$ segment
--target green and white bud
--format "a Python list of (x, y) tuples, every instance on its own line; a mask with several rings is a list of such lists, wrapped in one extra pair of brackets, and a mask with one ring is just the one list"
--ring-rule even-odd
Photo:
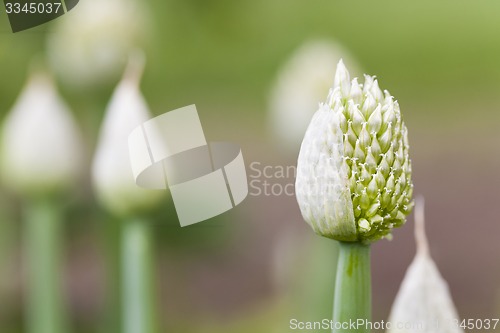
[(303, 217), (319, 235), (342, 241), (369, 243), (385, 237), (389, 238), (393, 228), (403, 225), (413, 206), (412, 198), (413, 186), (411, 179), (411, 165), (408, 153), (409, 148), (406, 127), (402, 119), (398, 102), (386, 91), (382, 92), (375, 77), (365, 75), (365, 84), (359, 84), (357, 78), (351, 79), (348, 71), (341, 60), (338, 64), (333, 85), (326, 102), (320, 104), (319, 109), (314, 115), (305, 135), (299, 154), (296, 185), (296, 195)]

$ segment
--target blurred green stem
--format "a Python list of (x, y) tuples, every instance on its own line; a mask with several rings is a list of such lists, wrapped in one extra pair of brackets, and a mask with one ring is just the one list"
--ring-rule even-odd
[(25, 218), (25, 237), (27, 272), (27, 333), (67, 333), (64, 320), (61, 263), (63, 250), (62, 241), (63, 222), (62, 213), (57, 201), (46, 198), (38, 198), (31, 201), (26, 205)]
[[(371, 283), (370, 260), (370, 246), (355, 242), (351, 243), (344, 242), (340, 242), (334, 301), (333, 320), (338, 325), (342, 324), (346, 325), (352, 322), (357, 322), (359, 320), (371, 321)], [(349, 327), (338, 330), (334, 328), (332, 333), (341, 332), (345, 333), (349, 332), (364, 333), (370, 331), (363, 326), (356, 329)]]
[(154, 268), (152, 254), (152, 241), (149, 222), (139, 219), (132, 219), (125, 222), (123, 229), (122, 258), (123, 280), (123, 298), (124, 302), (123, 317), (123, 327), (124, 333), (156, 333), (156, 309), (154, 297), (154, 273), (153, 275)]
[(106, 321), (99, 333), (122, 332), (122, 312), (121, 307), (123, 303), (121, 290), (122, 288), (121, 263), (121, 231), (122, 224), (119, 220), (110, 218), (109, 220), (102, 224), (103, 228), (104, 243), (106, 250), (107, 281), (106, 285), (107, 295), (107, 306)]

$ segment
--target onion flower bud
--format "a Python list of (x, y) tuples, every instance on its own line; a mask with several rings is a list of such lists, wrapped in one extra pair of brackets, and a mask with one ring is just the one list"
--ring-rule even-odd
[(423, 198), (417, 200), (415, 216), (415, 231), (417, 247), (417, 254), (408, 268), (391, 310), (389, 321), (391, 325), (387, 328), (387, 333), (412, 333), (416, 332), (431, 333), (437, 332), (448, 333), (463, 333), (464, 331), (460, 325), (460, 320), (447, 283), (441, 275), (436, 264), (431, 257), (424, 224), (424, 205)]
[(370, 243), (382, 238), (390, 238), (392, 229), (403, 225), (413, 206), (412, 198), (413, 186), (411, 179), (411, 165), (408, 153), (409, 149), (407, 129), (402, 119), (398, 102), (386, 91), (382, 92), (376, 78), (366, 75), (364, 84), (358, 83), (358, 78), (350, 79), (349, 73), (341, 60), (338, 64), (333, 86), (325, 103), (321, 103), (313, 117), (304, 137), (298, 160), (296, 186), (296, 195), (303, 217), (315, 232), (323, 236), (341, 241)]
[(23, 195), (30, 195), (47, 194), (66, 190), (72, 186), (80, 175), (82, 170), (83, 144), (81, 134), (76, 122), (69, 108), (60, 96), (50, 75), (42, 70), (35, 70), (31, 75), (26, 85), (6, 119), (2, 130), (0, 162), (3, 180), (7, 186)]
[(88, 87), (114, 81), (126, 65), (129, 54), (139, 47), (144, 45), (149, 18), (145, 1), (129, 0), (86, 0), (80, 2), (76, 8), (67, 15), (57, 21), (55, 31), (49, 37), (47, 41), (47, 50), (52, 69), (66, 82), (76, 87)]
[(166, 191), (154, 191), (141, 189), (136, 185), (131, 166), (128, 145), (129, 134), (137, 127), (147, 121), (152, 117), (147, 104), (139, 88), (144, 64), (143, 53), (137, 53), (130, 57), (128, 68), (122, 80), (116, 88), (107, 108), (100, 133), (99, 140), (92, 166), (92, 179), (99, 201), (112, 213), (120, 217), (131, 216), (149, 211), (160, 203), (165, 196)]

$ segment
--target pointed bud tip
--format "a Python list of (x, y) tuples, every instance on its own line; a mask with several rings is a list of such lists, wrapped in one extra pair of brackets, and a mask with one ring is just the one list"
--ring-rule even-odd
[(127, 66), (123, 78), (130, 82), (139, 83), (142, 77), (145, 68), (146, 62), (146, 56), (144, 50), (136, 49), (131, 52), (129, 56)]
[(342, 59), (340, 59), (337, 65), (337, 67), (334, 80), (334, 87), (340, 87), (342, 92), (344, 95), (348, 95), (350, 88), (350, 75)]
[(417, 196), (415, 204), (415, 235), (417, 246), (418, 253), (425, 254), (425, 255), (429, 254), (429, 247), (425, 229), (425, 218), (424, 214), (425, 208), (425, 201), (423, 196)]

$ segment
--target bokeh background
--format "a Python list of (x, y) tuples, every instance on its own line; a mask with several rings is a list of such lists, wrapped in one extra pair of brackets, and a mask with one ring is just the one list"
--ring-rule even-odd
[[(299, 146), (285, 146), (275, 135), (270, 121), (271, 95), (283, 67), (298, 48), (312, 40), (333, 41), (349, 54), (345, 64), (358, 66), (361, 73), (376, 74), (382, 87), (398, 98), (409, 133), (415, 192), (426, 197), (427, 228), (432, 254), (449, 285), (461, 318), (496, 318), (500, 312), (500, 221), (498, 214), (500, 157), (498, 153), (500, 113), (500, 4), (496, 1), (322, 1), (136, 0), (144, 11), (141, 23), (143, 37), (137, 43), (147, 54), (147, 65), (141, 88), (154, 115), (196, 103), (208, 139), (240, 143), (247, 166), (256, 161), (262, 166), (295, 166)], [(315, 320), (330, 317), (336, 252), (334, 242), (316, 237), (302, 220), (294, 197), (289, 195), (249, 196), (239, 207), (216, 218), (181, 230), (170, 200), (153, 213), (156, 248), (156, 277), (163, 332), (288, 332), (289, 319)], [(73, 332), (119, 332), (120, 314), (118, 251), (120, 224), (98, 205), (89, 182), (89, 170), (79, 181), (79, 187), (65, 199), (66, 218), (63, 286)], [(23, 332), (23, 303), (25, 272), (21, 215), (23, 198), (0, 186), (0, 333)], [(0, 119), (4, 119), (24, 85), (34, 58), (43, 59), (52, 53), (50, 39), (58, 35), (58, 21), (12, 35), (5, 13), (0, 12)], [(413, 217), (409, 218), (407, 225), (395, 232), (393, 241), (381, 241), (373, 246), (373, 299), (375, 320), (386, 319), (395, 295), (414, 254)], [(58, 73), (51, 64), (61, 94), (73, 110), (85, 136), (88, 170), (105, 108), (120, 74), (111, 74), (97, 83), (81, 85), (66, 81), (63, 73)], [(293, 184), (293, 176), (269, 179), (270, 183)], [(61, 19), (70, 22), (79, 7)]]

